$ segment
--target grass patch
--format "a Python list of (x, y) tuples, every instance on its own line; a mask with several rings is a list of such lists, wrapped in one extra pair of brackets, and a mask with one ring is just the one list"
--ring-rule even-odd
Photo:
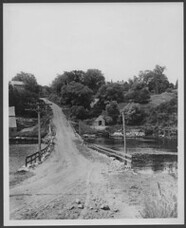
[[(38, 151), (38, 144), (13, 144), (15, 145), (10, 145), (9, 150), (9, 176), (10, 186), (12, 186), (18, 184), (28, 178), (34, 175), (32, 172), (17, 172), (19, 168), (23, 166), (25, 164), (25, 160), (26, 156), (30, 155)], [(42, 144), (41, 146), (43, 146), (40, 148), (43, 148), (47, 145)]]
[(18, 184), (31, 177), (35, 175), (33, 172), (27, 171), (29, 172), (23, 173), (19, 172), (18, 174), (18, 172), (11, 176), (10, 177), (10, 187), (12, 187)]
[(171, 191), (171, 189), (164, 191), (162, 190), (160, 185), (159, 182), (157, 184), (159, 193), (157, 194), (146, 197), (144, 203), (144, 208), (141, 214), (143, 218), (177, 218), (177, 198), (176, 194)]

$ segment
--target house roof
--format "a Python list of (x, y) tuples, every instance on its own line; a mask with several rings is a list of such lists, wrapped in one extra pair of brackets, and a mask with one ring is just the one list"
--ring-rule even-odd
[(101, 115), (97, 117), (95, 121), (104, 120), (103, 116)]
[(9, 117), (15, 117), (15, 107), (13, 106), (11, 107), (9, 107)]
[(16, 118), (14, 117), (9, 117), (9, 128), (16, 128), (17, 127)]
[(24, 82), (20, 81), (11, 81), (11, 83), (13, 86), (17, 86), (15, 85), (20, 86), (24, 86)]

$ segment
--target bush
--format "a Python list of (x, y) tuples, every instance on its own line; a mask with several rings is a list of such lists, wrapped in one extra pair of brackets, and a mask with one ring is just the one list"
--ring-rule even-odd
[(141, 124), (144, 119), (146, 115), (144, 111), (140, 109), (140, 106), (136, 104), (132, 103), (128, 105), (127, 105), (124, 110), (125, 116), (126, 124), (131, 125), (137, 125)]
[[(106, 105), (106, 110), (107, 116), (111, 118), (111, 119), (110, 118), (108, 122), (107, 120), (107, 123), (110, 122), (113, 122), (111, 123), (116, 124), (118, 118), (120, 114), (120, 112), (118, 104), (116, 101), (111, 101), (110, 103)], [(112, 119), (112, 121), (110, 120)]]
[(88, 118), (88, 111), (82, 106), (72, 106), (71, 111), (71, 117), (73, 117), (73, 118), (82, 120)]
[(160, 197), (158, 198), (157, 194), (156, 196), (146, 197), (144, 203), (144, 208), (141, 214), (143, 218), (176, 218), (177, 216), (177, 196), (171, 192), (170, 191), (166, 191), (166, 193), (163, 193), (159, 183), (158, 184), (159, 193)]

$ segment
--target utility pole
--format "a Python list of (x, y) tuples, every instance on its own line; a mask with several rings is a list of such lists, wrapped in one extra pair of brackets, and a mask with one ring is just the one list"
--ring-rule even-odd
[(26, 109), (26, 110), (33, 111), (37, 112), (38, 116), (38, 147), (39, 157), (39, 161), (41, 161), (41, 111), (45, 109), (46, 105), (45, 103), (45, 105), (39, 102), (37, 102), (37, 106), (36, 106), (32, 104), (30, 109)]
[(122, 112), (122, 118), (123, 128), (123, 132), (124, 146), (124, 153), (127, 153), (126, 140), (126, 129), (125, 122), (124, 109)]
[(39, 157), (39, 161), (41, 161), (41, 130), (40, 115), (40, 108), (39, 103), (37, 107), (38, 119), (38, 143)]

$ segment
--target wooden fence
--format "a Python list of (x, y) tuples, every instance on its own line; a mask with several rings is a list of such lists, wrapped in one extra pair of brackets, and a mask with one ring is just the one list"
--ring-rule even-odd
[(45, 148), (41, 150), (41, 153), (39, 153), (39, 151), (36, 152), (26, 157), (25, 161), (25, 165), (26, 167), (29, 163), (32, 164), (36, 162), (37, 162), (37, 160), (39, 161), (40, 156), (42, 157), (47, 151), (49, 147), (53, 145), (52, 140)]
[(129, 167), (131, 167), (132, 163), (132, 155), (125, 153), (123, 153), (119, 151), (113, 150), (109, 148), (106, 148), (102, 146), (95, 144), (89, 144), (88, 147), (97, 151), (101, 153), (106, 154), (106, 155), (111, 157), (115, 157), (123, 161), (125, 161), (125, 164)]

